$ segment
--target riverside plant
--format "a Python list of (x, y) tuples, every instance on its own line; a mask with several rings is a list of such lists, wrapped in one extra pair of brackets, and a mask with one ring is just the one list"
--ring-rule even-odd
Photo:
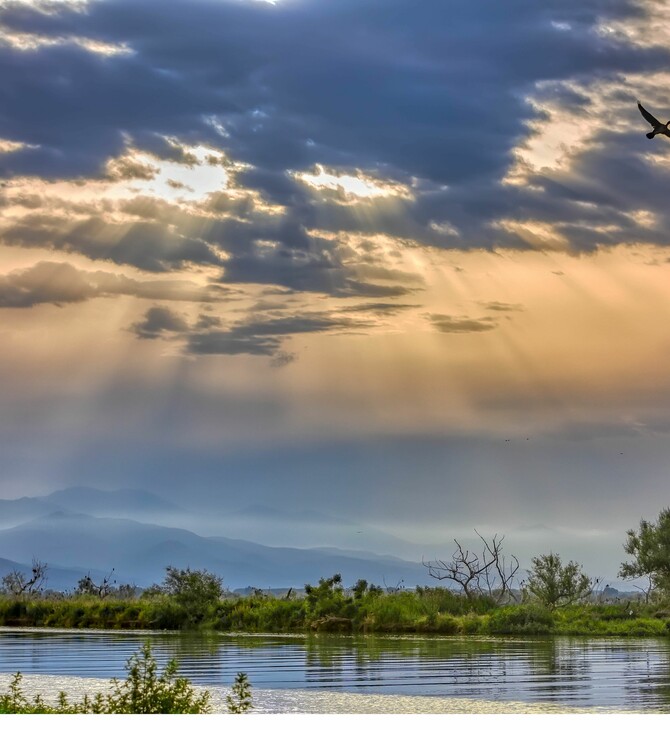
[[(127, 663), (127, 677), (123, 682), (113, 679), (109, 693), (98, 693), (92, 697), (86, 694), (80, 702), (70, 701), (65, 693), (61, 692), (55, 704), (48, 704), (39, 694), (30, 699), (26, 697), (21, 687), (22, 677), (21, 672), (14, 675), (7, 693), (0, 695), (0, 714), (202, 714), (211, 712), (211, 695), (208, 691), (198, 692), (187, 678), (177, 676), (178, 665), (175, 659), (169, 661), (162, 673), (158, 672), (157, 664), (152, 653), (150, 643), (146, 642), (139, 651), (131, 656)], [(247, 676), (240, 672), (226, 700), (229, 712), (236, 714), (247, 713), (252, 707), (251, 689)]]

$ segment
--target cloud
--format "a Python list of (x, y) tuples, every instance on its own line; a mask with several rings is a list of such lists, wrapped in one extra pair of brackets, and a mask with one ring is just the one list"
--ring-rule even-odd
[(489, 302), (481, 302), (482, 305), (486, 310), (500, 312), (517, 312), (524, 311), (523, 305), (504, 302), (496, 301), (491, 301)]
[(96, 286), (79, 271), (68, 264), (54, 264), (47, 262), (41, 262), (30, 268), (12, 272), (0, 277), (0, 307), (25, 308), (43, 303), (64, 304), (83, 301), (97, 295)]
[[(551, 0), (545, 4), (514, 0), (501, 9), (498, 0), (480, 0), (454, 9), (440, 0), (415, 3), (410, 0), (343, 0), (339, 2), (264, 3), (194, 0), (172, 2), (116, 0), (41, 10), (18, 4), (3, 5), (0, 20), (8, 33), (29, 33), (43, 41), (25, 51), (9, 46), (0, 50), (0, 70), (6, 80), (0, 95), (5, 114), (0, 122), (0, 136), (22, 145), (3, 155), (8, 175), (35, 175), (47, 178), (100, 176), (109, 159), (122, 159), (130, 144), (161, 159), (196, 166), (192, 145), (203, 143), (245, 166), (238, 179), (289, 211), (279, 236), (287, 259), (306, 246), (305, 232), (317, 218), (321, 229), (384, 232), (435, 247), (535, 246), (516, 231), (490, 228), (499, 219), (541, 220), (561, 227), (573, 220), (578, 200), (607, 201), (574, 229), (561, 232), (576, 249), (617, 243), (641, 229), (628, 221), (619, 234), (587, 237), (588, 226), (609, 216), (618, 220), (630, 206), (625, 194), (631, 189), (635, 202), (642, 198), (634, 179), (647, 174), (649, 165), (626, 142), (624, 131), (597, 124), (592, 102), (605, 82), (620, 87), (618, 106), (638, 114), (624, 92), (627, 79), (644, 78), (668, 66), (667, 45), (608, 30), (652, 21), (656, 6), (627, 0)], [(613, 173), (628, 165), (633, 177), (606, 175), (607, 185), (596, 185), (597, 173), (606, 173), (606, 156), (589, 147), (593, 159), (566, 175), (532, 171), (527, 185), (515, 187), (502, 183), (535, 136), (557, 128), (554, 120), (569, 111), (598, 142), (613, 138), (609, 151), (620, 149), (620, 162), (609, 162)], [(279, 281), (287, 286), (330, 290), (320, 265), (311, 272), (276, 262)], [(238, 251), (228, 269), (228, 277), (269, 282), (268, 266)], [(338, 181), (334, 196), (296, 181), (295, 174), (307, 175), (319, 165)], [(385, 191), (384, 196), (365, 203), (342, 186), (351, 178)], [(146, 180), (151, 171), (126, 161), (115, 175)], [(178, 259), (201, 261), (208, 255), (192, 242)], [(122, 262), (147, 267), (146, 256), (124, 253)], [(150, 253), (151, 266), (174, 267), (175, 262)], [(109, 56), (94, 50), (95, 44), (126, 50)], [(86, 47), (66, 39), (89, 38)]]
[[(290, 338), (296, 335), (323, 333), (349, 333), (369, 330), (379, 323), (376, 317), (364, 316), (379, 314), (374, 305), (345, 308), (339, 311), (317, 311), (259, 315), (255, 312), (243, 319), (226, 325), (222, 317), (201, 314), (191, 326), (182, 316), (165, 307), (151, 307), (145, 314), (144, 318), (131, 326), (130, 330), (142, 339), (155, 339), (166, 336), (183, 340), (185, 352), (192, 355), (255, 355), (272, 357), (273, 368), (288, 365), (296, 359), (296, 355), (282, 349)], [(399, 307), (380, 310), (383, 317), (390, 316), (404, 308)]]
[(438, 314), (430, 314), (426, 316), (437, 331), (447, 334), (462, 334), (482, 332), (493, 330), (498, 326), (494, 318), (490, 317), (476, 318)]
[(105, 260), (120, 264), (128, 264), (145, 271), (158, 272), (182, 269), (188, 263), (221, 265), (221, 260), (208, 244), (202, 240), (176, 232), (160, 221), (142, 221), (127, 223), (110, 222), (101, 216), (92, 216), (79, 221), (61, 216), (37, 213), (23, 217), (19, 222), (9, 224), (0, 233), (0, 241), (6, 245), (62, 251), (82, 254), (93, 260)]
[(135, 333), (139, 339), (156, 339), (170, 333), (182, 333), (188, 331), (188, 325), (184, 318), (167, 307), (153, 307), (147, 310), (143, 319), (131, 326), (131, 331)]
[(109, 161), (106, 166), (106, 175), (108, 179), (115, 181), (134, 179), (145, 180), (150, 180), (154, 178), (160, 169), (155, 166), (134, 158), (130, 155), (126, 155)]
[[(416, 246), (455, 249), (507, 248), (582, 252), (633, 241), (666, 246), (669, 215), (663, 193), (670, 181), (668, 167), (653, 161), (662, 154), (637, 131), (639, 116), (629, 97), (638, 83), (654, 104), (653, 86), (670, 58), (662, 43), (644, 45), (604, 28), (653, 18), (654, 6), (626, 0), (553, 0), (543, 4), (514, 0), (502, 11), (495, 0), (479, 0), (454, 12), (440, 1), (360, 0), (268, 4), (201, 0), (164, 4), (102, 1), (74, 9), (65, 3), (45, 13), (28, 6), (2, 5), (0, 21), (8, 32), (43, 39), (25, 50), (11, 45), (0, 49), (0, 71), (7, 80), (0, 92), (7, 113), (0, 119), (0, 138), (14, 142), (2, 151), (6, 174), (22, 192), (4, 197), (25, 208), (3, 221), (0, 239), (6, 245), (68, 252), (156, 273), (209, 267), (217, 285), (258, 284), (337, 297), (387, 299), (407, 296), (426, 285), (421, 275), (402, 269), (402, 252)], [(28, 180), (97, 186), (89, 203), (30, 193)], [(225, 168), (225, 185), (219, 180), (198, 199), (185, 170), (204, 174), (214, 164)], [(127, 49), (111, 55), (95, 51), (93, 45)], [(602, 115), (617, 120), (603, 127)], [(84, 45), (66, 39), (90, 39)]]
[(68, 263), (42, 261), (29, 268), (16, 270), (0, 277), (0, 307), (11, 308), (27, 308), (46, 303), (60, 305), (84, 301), (94, 298), (126, 295), (146, 299), (180, 301), (213, 301), (225, 299), (228, 293), (223, 287), (201, 287), (187, 281), (139, 281), (126, 276), (101, 271), (91, 272), (78, 269)]
[(250, 319), (226, 329), (192, 330), (187, 339), (187, 351), (192, 354), (211, 354), (228, 355), (245, 354), (275, 356), (275, 364), (287, 364), (294, 359), (280, 350), (285, 340), (293, 335), (336, 331), (343, 332), (368, 328), (372, 324), (363, 320), (340, 316), (336, 313), (310, 313), (268, 318)]

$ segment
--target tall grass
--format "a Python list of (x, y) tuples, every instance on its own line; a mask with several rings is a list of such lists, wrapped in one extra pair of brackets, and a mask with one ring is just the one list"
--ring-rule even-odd
[[(389, 594), (373, 587), (355, 592), (343, 590), (340, 585), (323, 584), (306, 596), (289, 598), (264, 595), (226, 598), (206, 603), (198, 628), (220, 631), (273, 632), (407, 633), (453, 635), (547, 635), (551, 634), (609, 636), (668, 636), (670, 632), (670, 605), (626, 604), (622, 606), (587, 604), (551, 610), (534, 603), (497, 607), (485, 597), (471, 601), (444, 588), (418, 588)], [(11, 626), (117, 629), (178, 629), (194, 627), (184, 607), (168, 594), (142, 598), (46, 597), (14, 598), (0, 595), (0, 625)]]

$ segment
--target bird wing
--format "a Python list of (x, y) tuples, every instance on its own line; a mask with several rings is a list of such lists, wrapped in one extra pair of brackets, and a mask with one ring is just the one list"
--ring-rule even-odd
[(652, 125), (652, 127), (662, 126), (660, 122), (640, 104), (638, 100), (637, 104), (640, 111), (642, 115), (647, 122)]

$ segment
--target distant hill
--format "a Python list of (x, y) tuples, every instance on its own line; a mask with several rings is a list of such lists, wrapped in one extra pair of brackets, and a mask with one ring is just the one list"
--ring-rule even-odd
[(143, 490), (123, 489), (112, 491), (108, 491), (86, 487), (71, 487), (50, 493), (46, 498), (49, 503), (70, 510), (95, 516), (109, 516), (114, 512), (122, 512), (138, 516), (148, 514), (156, 514), (178, 512), (181, 508), (169, 501), (155, 494)]
[(0, 500), (0, 529), (20, 524), (26, 521), (34, 519), (48, 514), (54, 510), (54, 505), (49, 503), (45, 498), (35, 498), (25, 497), (20, 499), (12, 500), (4, 499)]
[(42, 517), (59, 510), (101, 517), (125, 517), (159, 522), (163, 519), (177, 518), (185, 512), (182, 508), (150, 492), (126, 489), (114, 491), (108, 491), (86, 487), (73, 487), (53, 492), (42, 497), (28, 497), (12, 500), (0, 500), (0, 529), (15, 526), (27, 521)]
[(360, 577), (378, 584), (396, 585), (402, 579), (406, 585), (430, 583), (425, 568), (419, 564), (370, 553), (353, 554), (345, 551), (270, 547), (252, 542), (221, 537), (205, 538), (186, 530), (149, 524), (127, 519), (94, 517), (59, 510), (12, 528), (0, 530), (0, 557), (28, 565), (33, 556), (48, 563), (64, 567), (81, 566), (80, 578), (87, 570), (107, 572), (114, 568), (118, 583), (135, 583), (143, 587), (163, 580), (166, 565), (181, 567), (205, 568), (222, 576), (228, 587), (255, 585), (262, 588), (303, 585), (340, 572), (346, 584), (352, 584)]
[(388, 554), (411, 561), (423, 554), (441, 553), (441, 547), (414, 544), (371, 526), (312, 510), (293, 510), (255, 504), (225, 513), (212, 510), (201, 513), (190, 511), (150, 491), (126, 489), (109, 491), (87, 487), (70, 487), (39, 497), (26, 497), (14, 500), (0, 500), (0, 530), (16, 526), (58, 511), (99, 517), (129, 519), (167, 527), (182, 528), (200, 535), (219, 535), (275, 546), (319, 549), (323, 546), (360, 553), (354, 557), (363, 557), (364, 551), (373, 555)]

